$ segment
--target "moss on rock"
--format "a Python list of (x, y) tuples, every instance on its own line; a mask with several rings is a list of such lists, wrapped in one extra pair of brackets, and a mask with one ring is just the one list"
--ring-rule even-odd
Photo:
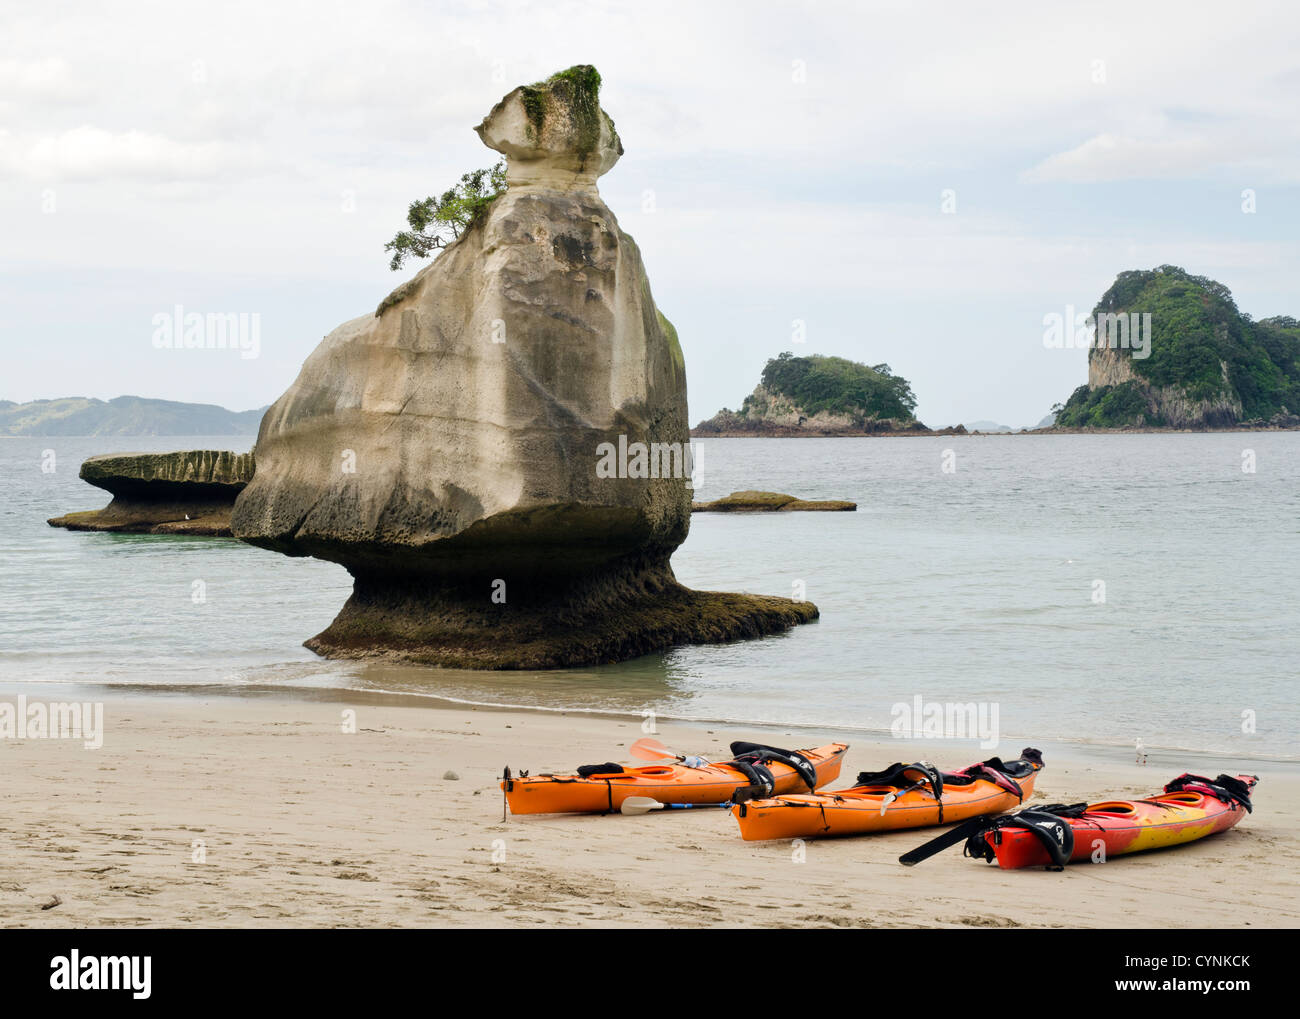
[(546, 84), (550, 87), (550, 91), (567, 103), (574, 125), (578, 153), (585, 158), (595, 150), (600, 138), (602, 113), (599, 102), (601, 76), (593, 65), (576, 65), (549, 77)]
[(600, 109), (599, 96), (602, 77), (593, 65), (573, 65), (533, 84), (519, 87), (520, 98), (528, 123), (528, 137), (535, 141), (542, 137), (548, 118), (558, 110), (566, 111), (574, 140), (575, 150), (584, 160), (594, 152), (600, 143), (602, 119), (607, 123), (613, 135), (613, 121)]
[(672, 324), (662, 312), (656, 309), (658, 321), (660, 328), (669, 342), (670, 349), (674, 362), (681, 371), (685, 370), (684, 356), (676, 328)]
[(530, 126), (530, 137), (535, 138), (539, 137), (544, 127), (546, 117), (549, 107), (549, 92), (544, 83), (528, 86), (522, 86), (520, 90), (522, 104)]

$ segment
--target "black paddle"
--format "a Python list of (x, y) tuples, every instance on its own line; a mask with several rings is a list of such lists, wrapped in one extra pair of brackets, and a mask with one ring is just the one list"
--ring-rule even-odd
[(988, 817), (980, 817), (958, 825), (933, 839), (899, 857), (899, 862), (905, 866), (913, 866), (939, 853), (946, 849), (985, 831), (990, 827)]

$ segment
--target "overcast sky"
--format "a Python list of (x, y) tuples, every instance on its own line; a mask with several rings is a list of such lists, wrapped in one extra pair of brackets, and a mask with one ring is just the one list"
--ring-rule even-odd
[[(921, 419), (933, 426), (977, 419), (1032, 425), (1086, 379), (1086, 351), (1044, 349), (1044, 315), (1091, 306), (1121, 270), (1173, 263), (1223, 281), (1255, 317), (1300, 313), (1300, 6), (1293, 3), (843, 3), (818, 2), (460, 3), (90, 3), (5, 0), (0, 22), (0, 400), (130, 394), (252, 408), (275, 400), (325, 333), (368, 309), (419, 266), (391, 274), (382, 245), (403, 223), (406, 205), (495, 160), (471, 129), (507, 90), (576, 63), (595, 63), (627, 154), (599, 184), (604, 198), (642, 248), (657, 305), (677, 325), (687, 360), (692, 423), (745, 398), (767, 359), (785, 349), (887, 363), (913, 383)], [(261, 319), (261, 356), (153, 347), (153, 317), (179, 304), (188, 311), (257, 313)], [(806, 343), (791, 343), (794, 321), (806, 323)], [(1247, 188), (1257, 211), (1242, 212)]]

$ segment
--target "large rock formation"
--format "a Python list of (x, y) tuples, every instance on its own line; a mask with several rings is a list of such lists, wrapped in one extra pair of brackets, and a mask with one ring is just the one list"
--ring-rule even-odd
[(71, 513), (48, 520), (49, 525), (76, 530), (231, 537), (230, 516), (236, 498), (254, 474), (254, 454), (204, 450), (169, 453), (134, 453), (93, 456), (83, 463), (80, 472), (81, 479), (112, 494), (114, 499), (102, 510)]
[(354, 575), (354, 593), (330, 627), (307, 643), (322, 655), (341, 657), (381, 654), (456, 667), (537, 668), (618, 660), (681, 643), (753, 637), (817, 617), (814, 605), (787, 599), (687, 591), (675, 581), (668, 558), (686, 536), (691, 512), (684, 361), (674, 330), (655, 306), (638, 249), (599, 196), (595, 182), (624, 152), (612, 121), (599, 106), (595, 68), (579, 67), (507, 94), (476, 129), (484, 143), (508, 157), (507, 189), (432, 263), (382, 302), (377, 311), (341, 325), (311, 354), (294, 384), (267, 412), (258, 437), (256, 474), (237, 502), (232, 522), (237, 536), (265, 548), (340, 562)]

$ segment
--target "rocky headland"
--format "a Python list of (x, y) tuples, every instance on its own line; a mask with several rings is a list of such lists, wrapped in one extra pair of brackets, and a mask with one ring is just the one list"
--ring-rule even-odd
[(1073, 393), (1057, 414), (1053, 431), (1241, 430), (1300, 428), (1300, 423), (1300, 321), (1283, 315), (1257, 321), (1239, 310), (1227, 286), (1169, 264), (1154, 269), (1122, 272), (1096, 305), (1090, 316), (1091, 341), (1078, 323), (1063, 323), (1060, 346), (1089, 345), (1088, 381)]

